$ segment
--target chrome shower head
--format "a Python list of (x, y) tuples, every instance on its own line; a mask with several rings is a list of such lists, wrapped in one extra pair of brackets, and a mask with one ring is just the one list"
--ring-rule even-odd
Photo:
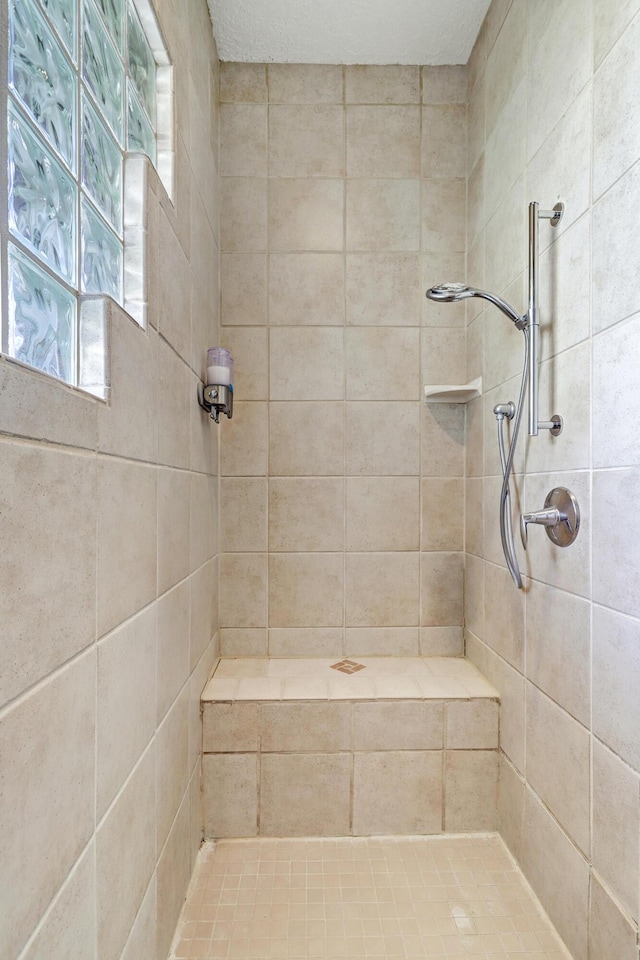
[(519, 330), (523, 330), (527, 323), (527, 317), (520, 314), (506, 301), (497, 295), (485, 291), (470, 287), (465, 284), (457, 282), (445, 282), (433, 286), (426, 291), (426, 297), (436, 302), (454, 302), (473, 297), (484, 299), (499, 308), (508, 318), (512, 320)]
[(446, 282), (438, 284), (427, 290), (426, 297), (437, 302), (455, 302), (475, 295), (475, 291), (470, 288), (465, 284), (456, 282)]

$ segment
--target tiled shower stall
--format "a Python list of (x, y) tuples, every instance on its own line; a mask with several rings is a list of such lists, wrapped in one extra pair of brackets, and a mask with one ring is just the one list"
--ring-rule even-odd
[[(466, 67), (219, 63), (205, 0), (153, 0), (174, 72), (174, 185), (172, 198), (149, 165), (144, 182), (144, 268), (148, 292), (146, 330), (109, 302), (110, 392), (107, 404), (1, 358), (0, 369), (1, 598), (0, 691), (0, 954), (16, 960), (166, 960), (202, 838), (499, 831), (575, 960), (637, 960), (640, 883), (640, 524), (633, 504), (638, 482), (640, 187), (640, 3), (599, 0), (493, 0)], [(526, 591), (515, 591), (501, 554), (497, 516), (500, 483), (493, 405), (517, 397), (524, 347), (519, 333), (482, 300), (436, 305), (423, 297), (428, 284), (462, 278), (526, 307), (526, 209), (531, 199), (548, 208), (561, 198), (567, 211), (556, 233), (541, 227), (541, 416), (563, 415), (562, 436), (522, 440), (516, 464), (520, 509), (539, 510), (549, 489), (563, 483), (578, 495), (584, 520), (576, 545), (560, 552), (534, 527), (523, 563)], [(298, 862), (295, 844), (221, 840), (211, 878), (195, 881), (190, 904), (236, 884), (237, 863), (264, 860)], [(208, 346), (220, 341), (236, 358), (235, 416), (215, 427), (195, 402)], [(439, 853), (405, 844), (402, 871), (451, 874), (451, 862), (475, 858), (474, 839), (455, 849), (444, 837)], [(480, 375), (484, 394), (467, 404), (424, 405), (423, 383), (466, 383)], [(308, 852), (312, 861), (366, 858), (319, 840)], [(368, 841), (371, 873), (398, 857)], [(364, 669), (340, 678), (331, 667), (346, 659)], [(493, 869), (513, 870), (493, 846)], [(298, 804), (302, 781), (318, 787)]]

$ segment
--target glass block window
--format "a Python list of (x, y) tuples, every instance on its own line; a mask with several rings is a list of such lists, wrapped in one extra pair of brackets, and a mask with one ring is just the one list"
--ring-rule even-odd
[(85, 381), (79, 368), (83, 354), (79, 302), (80, 295), (108, 295), (122, 305), (125, 301), (124, 165), (127, 153), (145, 153), (166, 179), (172, 163), (166, 156), (170, 141), (170, 62), (149, 0), (9, 0), (8, 131), (8, 309), (3, 328), (3, 352), (70, 384), (79, 385)]

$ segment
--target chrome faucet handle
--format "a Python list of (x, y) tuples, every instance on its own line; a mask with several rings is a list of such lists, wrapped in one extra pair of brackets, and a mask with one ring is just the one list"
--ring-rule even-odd
[(573, 543), (578, 534), (580, 526), (580, 512), (577, 500), (571, 491), (563, 487), (556, 487), (547, 495), (543, 509), (535, 512), (521, 514), (520, 521), (520, 529), (523, 548), (527, 550), (528, 530), (528, 524), (537, 524), (546, 527), (548, 536), (556, 546), (565, 547)]
[(528, 539), (528, 524), (534, 524), (542, 525), (546, 527), (553, 527), (562, 522), (567, 520), (566, 514), (562, 514), (556, 507), (551, 507), (534, 512), (521, 514), (520, 521), (520, 530), (522, 543), (525, 550), (527, 549)]

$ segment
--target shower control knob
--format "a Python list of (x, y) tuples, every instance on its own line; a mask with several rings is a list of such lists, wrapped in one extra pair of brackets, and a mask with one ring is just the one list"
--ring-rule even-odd
[(545, 500), (543, 510), (521, 514), (520, 525), (521, 537), (524, 549), (527, 550), (528, 532), (528, 524), (535, 524), (544, 526), (548, 536), (556, 546), (565, 547), (573, 543), (577, 536), (580, 525), (580, 514), (578, 502), (572, 492), (563, 487), (557, 487), (550, 491)]

